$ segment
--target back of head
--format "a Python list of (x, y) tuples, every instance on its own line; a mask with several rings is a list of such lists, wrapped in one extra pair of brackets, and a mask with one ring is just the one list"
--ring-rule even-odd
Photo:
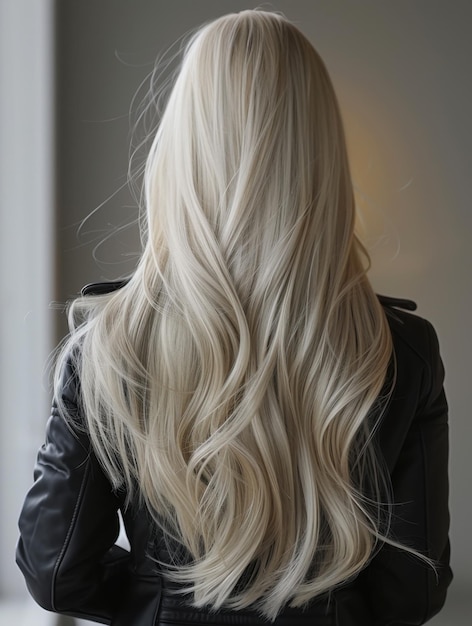
[(223, 17), (201, 28), (190, 41), (150, 152), (145, 172), (146, 236), (142, 260), (127, 286), (111, 295), (79, 299), (72, 307), (72, 316), (83, 316), (68, 345), (81, 340), (80, 374), (85, 412), (94, 447), (115, 487), (125, 486), (132, 501), (135, 483), (157, 523), (186, 547), (193, 561), (169, 570), (166, 575), (189, 586), (197, 606), (256, 607), (272, 618), (288, 603), (298, 606), (356, 573), (367, 563), (379, 532), (379, 522), (359, 489), (367, 474), (375, 485), (378, 472), (369, 442), (369, 416), (382, 391), (391, 354), (391, 340), (383, 312), (367, 280), (361, 259), (362, 249), (354, 234), (354, 204), (342, 124), (333, 88), (320, 57), (300, 31), (279, 14), (245, 11)]
[[(280, 15), (258, 11), (244, 11), (220, 18), (198, 31), (187, 47), (182, 67), (161, 122), (148, 163), (146, 180), (148, 220), (151, 247), (179, 248), (183, 241), (175, 242), (175, 234), (187, 232), (191, 249), (208, 247), (210, 237), (222, 253), (223, 261), (243, 298), (249, 299), (259, 287), (254, 284), (260, 265), (272, 265), (282, 258), (286, 259), (303, 245), (308, 265), (316, 248), (323, 261), (316, 263), (318, 296), (326, 288), (333, 289), (333, 276), (327, 286), (327, 267), (342, 274), (353, 260), (354, 204), (342, 124), (334, 91), (322, 60), (300, 31)], [(177, 199), (169, 210), (168, 197)]]

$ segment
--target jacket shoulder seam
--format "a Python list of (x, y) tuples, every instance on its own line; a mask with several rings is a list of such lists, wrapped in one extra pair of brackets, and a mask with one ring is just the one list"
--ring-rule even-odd
[(394, 297), (377, 294), (377, 298), (383, 306), (391, 308), (391, 307), (403, 309), (411, 311), (415, 311), (417, 308), (417, 303), (410, 299)]
[(90, 283), (84, 286), (81, 290), (80, 295), (83, 297), (88, 296), (92, 296), (105, 295), (111, 293), (120, 289), (126, 285), (130, 279), (126, 279), (113, 281), (106, 281)]

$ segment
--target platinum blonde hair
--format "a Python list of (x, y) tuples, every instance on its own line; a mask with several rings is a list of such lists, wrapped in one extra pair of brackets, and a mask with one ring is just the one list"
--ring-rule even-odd
[(169, 565), (164, 574), (193, 594), (194, 605), (239, 609), (250, 605), (272, 620), (285, 605), (299, 606), (358, 573), (367, 564), (379, 539), (386, 540), (386, 526), (382, 523), (383, 473), (373, 451), (372, 436), (385, 399), (393, 345), (385, 315), (366, 277), (367, 255), (354, 233), (355, 208), (343, 128), (335, 93), (322, 60), (299, 30), (279, 14), (250, 10), (224, 16), (201, 28), (190, 40), (151, 148), (145, 169), (144, 194), (146, 212), (143, 251), (136, 271), (126, 286), (110, 294), (77, 298), (70, 307), (71, 335), (57, 364), (56, 395), (60, 396), (60, 372), (67, 356), (79, 345), (77, 364), (84, 414), (94, 448), (115, 489), (125, 488), (129, 499), (141, 497), (159, 525), (186, 547), (192, 558), (189, 563)]

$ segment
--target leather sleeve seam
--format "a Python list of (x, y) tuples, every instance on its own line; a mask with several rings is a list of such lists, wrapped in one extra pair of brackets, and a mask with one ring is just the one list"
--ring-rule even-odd
[(425, 340), (427, 352), (427, 356), (422, 356), (423, 367), (421, 391), (421, 395), (418, 399), (417, 415), (421, 415), (426, 410), (431, 399), (431, 395), (433, 388), (433, 373), (431, 363), (432, 355), (433, 353), (432, 348), (430, 326), (429, 322), (423, 318), (423, 325), (425, 332)]
[(62, 564), (75, 528), (79, 510), (81, 505), (86, 485), (88, 481), (90, 466), (90, 458), (89, 458), (86, 465), (79, 492), (67, 533), (54, 567), (51, 583), (51, 605), (53, 610), (57, 612), (59, 610), (56, 605), (56, 586), (59, 570)]
[(431, 332), (429, 323), (425, 321), (426, 332), (427, 336), (428, 348), (428, 359), (427, 363), (429, 372), (429, 386), (427, 398), (427, 401), (431, 401), (431, 398), (434, 387), (433, 372), (432, 362), (433, 354), (432, 343), (432, 339)]
[[(428, 496), (428, 486), (426, 478), (427, 474), (427, 459), (424, 438), (422, 429), (420, 429), (421, 452), (423, 461), (423, 489), (425, 501), (424, 526), (425, 534), (425, 548), (426, 556), (430, 557), (429, 550), (429, 517), (426, 503), (429, 501)], [(431, 600), (430, 593), (429, 574), (425, 568), (426, 590), (426, 600), (423, 617), (421, 623), (425, 623), (429, 616)], [(428, 569), (431, 566), (427, 565)]]

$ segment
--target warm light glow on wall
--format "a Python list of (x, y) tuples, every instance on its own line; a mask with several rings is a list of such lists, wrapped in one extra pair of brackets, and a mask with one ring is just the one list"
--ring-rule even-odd
[(422, 136), (422, 128), (417, 126), (412, 134), (413, 117), (403, 108), (396, 109), (393, 105), (380, 107), (378, 102), (369, 102), (369, 95), (343, 91), (341, 99), (358, 213), (356, 230), (367, 247), (372, 259), (371, 278), (380, 290), (398, 292), (397, 284), (405, 285), (405, 280), (419, 280), (430, 272), (439, 246), (453, 245), (446, 235), (451, 227), (445, 212), (441, 212), (441, 197), (447, 202), (448, 194), (447, 182), (438, 178), (441, 165), (435, 153), (430, 149), (431, 137)]

